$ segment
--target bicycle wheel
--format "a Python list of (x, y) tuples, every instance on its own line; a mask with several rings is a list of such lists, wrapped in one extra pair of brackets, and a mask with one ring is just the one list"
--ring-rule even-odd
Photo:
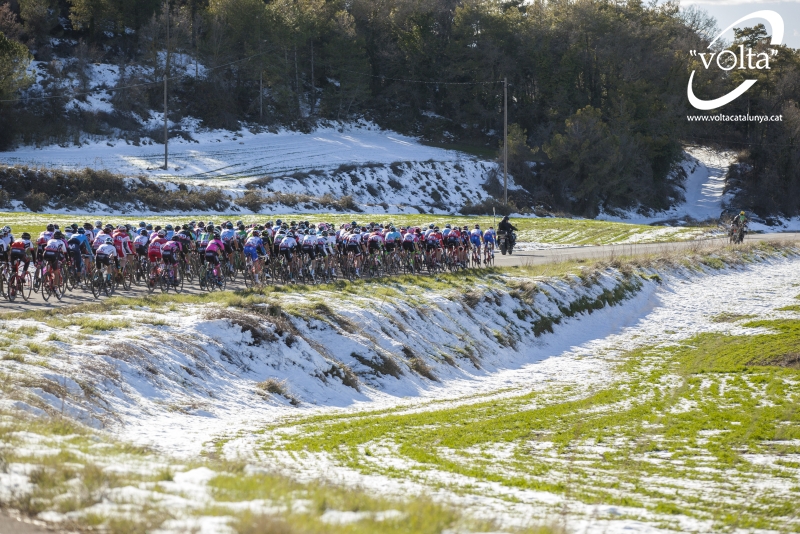
[(6, 280), (6, 298), (10, 301), (8, 302), (13, 302), (16, 298), (18, 294), (18, 290), (17, 285), (16, 276), (12, 275)]
[(245, 287), (249, 289), (254, 287), (255, 283), (253, 272), (253, 268), (252, 264), (248, 263), (248, 264), (243, 272), (243, 280)]
[(41, 286), (42, 276), (42, 269), (41, 265), (40, 265), (36, 267), (34, 274), (34, 286), (33, 288), (34, 292), (38, 292)]
[(132, 266), (130, 261), (126, 261), (124, 268), (122, 268), (121, 277), (121, 284), (123, 289), (127, 291), (131, 289), (132, 284), (133, 280), (133, 273)]
[(50, 297), (54, 294), (54, 281), (52, 272), (48, 272), (42, 279), (41, 288), (42, 296), (45, 301), (49, 301)]
[(146, 281), (147, 279), (147, 285), (148, 293), (153, 293), (155, 289), (158, 284), (158, 270), (157, 265), (151, 265), (148, 271)]
[(104, 278), (103, 290), (107, 297), (111, 297), (117, 288), (119, 283), (114, 279), (114, 275), (111, 275)]
[(103, 275), (101, 270), (96, 270), (93, 275), (91, 280), (90, 287), (94, 298), (99, 298), (101, 293), (103, 289)]
[[(60, 280), (58, 284), (54, 286), (55, 291), (54, 293), (59, 302), (63, 297), (66, 291), (67, 283), (67, 278), (64, 274), (62, 270), (59, 270), (57, 279)], [(55, 273), (53, 273), (53, 274), (55, 278)]]
[(217, 278), (218, 285), (217, 289), (221, 291), (225, 290), (226, 286), (226, 276), (224, 276), (221, 272)]
[(174, 266), (174, 277), (172, 281), (173, 286), (173, 290), (177, 293), (181, 293), (183, 290), (183, 285), (184, 277), (179, 265)]
[(21, 286), (20, 288), (20, 292), (24, 300), (27, 301), (30, 299), (32, 288), (32, 277), (30, 272), (27, 270), (24, 274), (19, 276), (19, 282)]

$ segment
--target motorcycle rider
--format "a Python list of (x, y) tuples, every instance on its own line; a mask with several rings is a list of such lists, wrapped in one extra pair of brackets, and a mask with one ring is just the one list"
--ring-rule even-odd
[(517, 227), (516, 227), (510, 223), (508, 214), (501, 221), (498, 226), (498, 232), (506, 232), (511, 248), (515, 245), (516, 236), (513, 232), (517, 231)]

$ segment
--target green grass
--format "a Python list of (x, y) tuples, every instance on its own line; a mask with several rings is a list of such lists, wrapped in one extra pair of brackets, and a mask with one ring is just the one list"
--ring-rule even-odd
[[(549, 244), (572, 245), (598, 245), (624, 242), (636, 238), (640, 242), (663, 242), (687, 239), (701, 236), (714, 228), (694, 227), (666, 229), (659, 227), (584, 219), (552, 218), (515, 218), (512, 222), (519, 228), (518, 241), (531, 241)], [(208, 216), (151, 216), (144, 219), (154, 224), (182, 224), (194, 220), (212, 221), (219, 223), (228, 220), (235, 221), (241, 219), (247, 222), (263, 222), (280, 218), (286, 221), (308, 220), (312, 222), (331, 222), (337, 225), (355, 220), (361, 224), (370, 222), (389, 223), (400, 225), (454, 224), (472, 226), (480, 223), (482, 230), (495, 225), (501, 219), (488, 216), (353, 214), (296, 214), (272, 214), (261, 216), (243, 216), (239, 214)], [(63, 225), (74, 223), (81, 225), (85, 222), (93, 222), (98, 219), (104, 222), (137, 224), (143, 219), (124, 215), (90, 214), (62, 215), (20, 212), (0, 212), (0, 223), (10, 225), (15, 236), (25, 231), (37, 236), (48, 223), (54, 222)]]
[[(619, 371), (624, 380), (598, 391), (583, 391), (576, 387), (552, 387), (545, 391), (445, 408), (431, 406), (426, 410), (406, 413), (396, 410), (308, 418), (266, 428), (263, 452), (284, 450), (300, 456), (325, 452), (341, 464), (364, 472), (423, 481), (427, 472), (446, 472), (511, 487), (554, 492), (591, 504), (600, 503), (643, 508), (666, 517), (681, 514), (713, 521), (716, 529), (741, 528), (769, 528), (784, 531), (800, 531), (800, 524), (793, 520), (797, 491), (787, 491), (774, 481), (787, 480), (796, 488), (800, 478), (792, 462), (765, 466), (749, 462), (746, 454), (780, 455), (800, 453), (800, 419), (800, 321), (752, 321), (744, 326), (770, 328), (772, 333), (744, 336), (702, 334), (677, 347), (640, 349), (621, 357)], [(378, 450), (388, 447), (411, 465), (410, 471), (386, 467)], [(735, 514), (719, 506), (720, 496), (740, 495)], [(686, 480), (702, 485), (703, 490), (692, 490)]]

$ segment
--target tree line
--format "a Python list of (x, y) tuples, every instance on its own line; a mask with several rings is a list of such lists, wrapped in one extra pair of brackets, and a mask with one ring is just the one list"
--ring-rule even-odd
[[(18, 68), (34, 57), (45, 64), (50, 76), (27, 94), (64, 96), (44, 101), (21, 100), (0, 107), (4, 123), (18, 125), (0, 133), (0, 144), (70, 139), (78, 131), (135, 133), (138, 124), (130, 118), (162, 107), (161, 85), (144, 85), (112, 94), (113, 112), (90, 113), (66, 106), (65, 78), (86, 81), (87, 69), (96, 61), (119, 65), (121, 86), (156, 82), (182, 64), (183, 72), (197, 73), (174, 80), (170, 95), (170, 118), (197, 117), (208, 127), (238, 128), (242, 122), (264, 128), (284, 126), (308, 131), (321, 121), (345, 121), (364, 116), (385, 127), (421, 136), (433, 142), (496, 150), (503, 138), (503, 79), (508, 79), (509, 170), (526, 191), (517, 201), (588, 216), (621, 208), (664, 209), (681, 198), (683, 147), (686, 143), (713, 144), (738, 150), (740, 162), (730, 183), (748, 207), (793, 215), (800, 204), (793, 192), (800, 187), (796, 135), (800, 128), (797, 51), (782, 46), (754, 88), (721, 112), (783, 112), (783, 123), (690, 123), (685, 115), (699, 113), (687, 104), (686, 87), (691, 70), (699, 70), (694, 86), (698, 96), (709, 98), (727, 93), (741, 82), (742, 73), (701, 69), (689, 50), (704, 50), (715, 35), (715, 22), (697, 9), (681, 9), (677, 3), (599, 0), (555, 1), (479, 0), (170, 0), (114, 0), (13, 0), (0, 4), (0, 95), (14, 95), (28, 82)], [(744, 41), (759, 51), (769, 48), (763, 27), (738, 30), (731, 50)], [(167, 27), (171, 64), (167, 73)], [(147, 135), (160, 141), (162, 134), (155, 130)]]

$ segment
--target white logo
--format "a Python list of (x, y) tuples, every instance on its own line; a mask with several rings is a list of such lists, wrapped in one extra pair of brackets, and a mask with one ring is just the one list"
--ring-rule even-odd
[[(713, 61), (720, 68), (727, 71), (734, 69), (764, 69), (769, 70), (769, 55), (763, 52), (756, 55), (749, 47), (745, 53), (745, 45), (739, 45), (739, 55), (730, 50), (724, 50), (719, 53), (699, 53), (691, 50), (690, 55), (695, 56), (699, 55), (705, 68), (707, 70)], [(687, 94), (690, 104), (698, 110), (710, 110), (718, 108), (731, 102), (748, 90), (758, 81), (754, 79), (746, 80), (737, 88), (724, 96), (711, 100), (703, 100), (696, 97), (693, 92), (692, 85), (695, 71), (692, 71), (687, 88)], [(743, 21), (759, 18), (767, 20), (770, 24), (772, 30), (771, 45), (781, 45), (784, 32), (784, 23), (782, 18), (777, 12), (769, 10), (762, 10), (750, 14), (736, 21), (725, 29), (709, 43), (709, 47), (726, 32)], [(774, 56), (778, 51), (773, 49), (771, 52)]]

